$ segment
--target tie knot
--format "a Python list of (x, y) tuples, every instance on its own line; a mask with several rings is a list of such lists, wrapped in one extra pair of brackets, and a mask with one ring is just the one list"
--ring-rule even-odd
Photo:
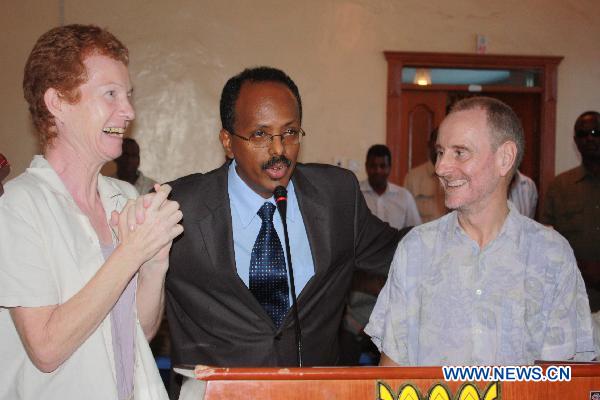
[(272, 221), (273, 215), (276, 208), (273, 204), (269, 202), (265, 202), (262, 207), (261, 207), (257, 213), (262, 220), (264, 222), (268, 222)]

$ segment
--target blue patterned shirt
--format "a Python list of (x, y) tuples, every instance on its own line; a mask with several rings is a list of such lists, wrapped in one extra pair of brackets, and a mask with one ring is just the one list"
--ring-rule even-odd
[(400, 243), (393, 260), (389, 276), (365, 330), (381, 351), (400, 365), (439, 365), (530, 364), (537, 360), (589, 360), (595, 357), (590, 311), (584, 285), (569, 243), (555, 231), (519, 214), (512, 204), (510, 212), (498, 236), (482, 249), (464, 231), (459, 224), (456, 211), (412, 230)]

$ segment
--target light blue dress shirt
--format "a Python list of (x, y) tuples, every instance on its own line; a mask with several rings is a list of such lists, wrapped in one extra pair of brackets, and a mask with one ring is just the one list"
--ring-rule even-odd
[[(256, 213), (266, 201), (275, 204), (274, 198), (265, 199), (252, 190), (237, 174), (235, 160), (229, 165), (228, 178), (228, 189), (232, 219), (235, 261), (238, 274), (244, 283), (249, 287), (249, 271), (252, 250), (263, 220)], [(288, 194), (287, 215), (286, 214), (296, 293), (297, 297), (314, 274), (315, 269), (309, 242), (292, 181), (290, 181), (287, 187)], [(273, 222), (283, 248), (287, 268), (287, 255), (282, 222), (279, 213), (275, 212)]]

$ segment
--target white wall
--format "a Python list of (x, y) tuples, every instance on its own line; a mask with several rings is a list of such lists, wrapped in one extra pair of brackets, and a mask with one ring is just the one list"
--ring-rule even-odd
[[(93, 23), (108, 28), (130, 48), (132, 62), (130, 69), (135, 88), (136, 121), (132, 133), (142, 147), (142, 170), (148, 175), (163, 181), (196, 171), (206, 171), (219, 165), (224, 159), (217, 136), (220, 127), (218, 105), (221, 88), (227, 79), (247, 66), (270, 65), (284, 69), (298, 83), (304, 103), (304, 126), (308, 138), (302, 145), (301, 160), (332, 163), (335, 156), (357, 161), (361, 178), (364, 154), (371, 144), (385, 141), (386, 64), (382, 51), (387, 50), (409, 51), (474, 52), (476, 34), (485, 34), (489, 39), (488, 53), (504, 54), (558, 55), (566, 57), (559, 68), (556, 169), (560, 172), (577, 164), (579, 160), (571, 139), (572, 125), (579, 113), (589, 109), (600, 109), (600, 2), (596, 0), (533, 0), (484, 2), (475, 0), (431, 1), (403, 0), (253, 0), (221, 1), (63, 0), (64, 23)], [(33, 134), (21, 88), (22, 72), (27, 55), (39, 35), (60, 22), (60, 1), (4, 0), (0, 8), (0, 21), (3, 33), (0, 37), (1, 82), (4, 95), (0, 101), (0, 150), (11, 160), (16, 174), (25, 168), (35, 150), (37, 140)]]

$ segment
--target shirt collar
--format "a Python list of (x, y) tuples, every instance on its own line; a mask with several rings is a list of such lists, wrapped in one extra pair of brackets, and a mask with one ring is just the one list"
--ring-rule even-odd
[(388, 182), (386, 190), (384, 193), (384, 194), (391, 193), (389, 194), (397, 193), (399, 192), (399, 188), (395, 185), (392, 184)]
[(516, 207), (512, 202), (508, 201), (507, 204), (508, 204), (509, 212), (501, 230), (497, 237), (494, 240), (501, 237), (505, 237), (509, 239), (517, 246), (520, 244), (521, 228), (521, 224), (519, 223), (519, 219), (524, 218), (529, 218), (520, 214), (520, 213)]
[(374, 192), (370, 185), (368, 181), (368, 179), (367, 179), (365, 180), (364, 180), (359, 183), (360, 190), (364, 192)]
[[(486, 245), (484, 249), (487, 248), (494, 243), (501, 237), (505, 237), (509, 239), (517, 246), (518, 246), (520, 242), (521, 230), (519, 222), (519, 218), (528, 218), (521, 215), (512, 202), (507, 201), (509, 212), (498, 235), (490, 242)], [(454, 239), (456, 235), (472, 240), (466, 233), (459, 223), (457, 211), (455, 210), (448, 215), (449, 221), (449, 226), (450, 240)]]
[[(375, 193), (377, 194), (371, 186), (368, 180), (368, 179), (361, 181), (359, 184), (361, 191), (366, 192), (370, 192)], [(399, 192), (399, 189), (394, 185), (389, 182), (388, 183), (386, 189), (382, 195), (381, 196), (385, 195), (389, 193), (395, 193)]]
[(576, 168), (576, 172), (575, 181), (577, 184), (585, 179), (589, 179), (593, 180), (598, 179), (587, 170), (583, 164), (582, 164)]
[[(244, 228), (250, 224), (253, 218), (258, 217), (257, 212), (266, 201), (275, 204), (274, 197), (266, 199), (259, 195), (246, 184), (241, 178), (237, 172), (236, 167), (236, 162), (234, 159), (229, 166), (228, 173), (228, 188), (230, 199), (233, 204), (237, 205), (236, 209)], [(290, 180), (287, 187), (288, 201), (288, 205), (286, 215), (286, 219), (293, 222), (296, 218), (297, 200), (292, 180)]]
[(41, 155), (35, 155), (28, 168), (27, 167), (27, 172), (40, 179), (48, 185), (52, 191), (66, 197), (72, 197), (64, 184), (56, 172), (45, 158)]
[(98, 175), (98, 192), (105, 211), (107, 220), (110, 220), (110, 218), (112, 211), (119, 211), (123, 209), (128, 199), (114, 182), (114, 181), (102, 175)]
[(457, 211), (453, 210), (446, 216), (448, 219), (448, 223), (449, 241), (453, 240), (457, 237), (468, 237), (460, 225), (458, 221)]
[[(35, 155), (27, 171), (29, 173), (37, 177), (46, 183), (52, 191), (68, 199), (76, 206), (74, 200), (69, 192), (63, 182), (47, 160), (41, 155)], [(104, 208), (107, 219), (108, 221), (113, 210), (121, 210), (127, 200), (117, 185), (103, 175), (99, 175), (98, 180), (97, 189)]]

